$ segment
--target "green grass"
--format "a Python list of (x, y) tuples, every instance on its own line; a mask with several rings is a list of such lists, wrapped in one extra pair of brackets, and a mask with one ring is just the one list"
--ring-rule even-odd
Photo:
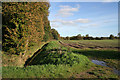
[[(3, 76), (1, 77), (6, 78), (37, 78), (35, 77), (40, 78), (54, 78), (52, 77), (57, 78), (61, 78), (61, 77), (65, 78), (69, 77), (74, 73), (79, 73), (84, 70), (82, 69), (83, 67), (76, 65), (75, 65), (72, 67), (71, 67), (68, 65), (61, 65), (63, 64), (56, 65), (48, 64), (46, 65), (38, 65), (34, 66), (36, 65), (33, 66), (29, 66), (25, 68), (21, 67), (23, 68), (19, 67), (3, 67)], [(86, 69), (88, 69), (88, 67), (83, 68)]]
[[(46, 45), (42, 48), (42, 52), (34, 58), (35, 59), (31, 62), (31, 66), (27, 66), (26, 68), (14, 67), (3, 67), (3, 77), (5, 78), (7, 77), (16, 78), (20, 77), (19, 78), (23, 77), (27, 78), (25, 77), (42, 77), (40, 78), (45, 77), (70, 77), (74, 74), (76, 73), (80, 73), (82, 71), (89, 69), (93, 64), (93, 63), (89, 61), (89, 60), (86, 56), (82, 55), (75, 54), (72, 52), (67, 51), (64, 47), (60, 46), (60, 44), (56, 41), (52, 41)], [(61, 47), (61, 50), (60, 48)]]
[(67, 64), (71, 65), (71, 66), (75, 64), (79, 64), (84, 65), (90, 63), (89, 59), (85, 56), (83, 55), (76, 54), (71, 52), (64, 51), (63, 53), (61, 50), (61, 54), (59, 51), (56, 51), (52, 52), (48, 52), (47, 54), (47, 51), (45, 55), (40, 54), (42, 55), (37, 55), (39, 56), (35, 57), (35, 59), (30, 63), (36, 65), (41, 64), (39, 65), (46, 64), (56, 64), (54, 65), (61, 64)]
[[(2, 77), (5, 78), (65, 78), (76, 77), (76, 74), (79, 74), (84, 72), (85, 71), (86, 71), (86, 75), (85, 73), (83, 76), (82, 74), (83, 78), (88, 78), (88, 72), (89, 74), (92, 73), (94, 73), (92, 74), (91, 75), (91, 79), (92, 78), (98, 78), (98, 76), (104, 78), (117, 78), (117, 75), (113, 74), (110, 70), (106, 68), (107, 69), (100, 67), (102, 66), (95, 66), (93, 65), (91, 66), (96, 68), (93, 70), (87, 71), (85, 70), (87, 70), (90, 68), (86, 66), (84, 66), (84, 67), (80, 65), (75, 65), (71, 67), (72, 66), (60, 64), (58, 65), (48, 64), (46, 65), (41, 65), (27, 66), (26, 68), (22, 67), (15, 67), (11, 66), (13, 67), (7, 66), (9, 67), (3, 67), (3, 73)], [(92, 77), (92, 75), (94, 75), (94, 77)]]
[(119, 59), (120, 53), (118, 51), (112, 50), (94, 50), (96, 49), (90, 50), (82, 50), (75, 49), (71, 50), (75, 53), (77, 53), (82, 54), (88, 57), (99, 59)]
[(32, 64), (37, 65), (38, 64), (42, 65), (40, 64), (56, 64), (54, 65), (61, 64), (71, 64), (69, 65), (78, 64), (79, 63), (85, 65), (83, 64), (87, 64), (91, 62), (89, 60), (86, 56), (82, 55), (76, 54), (72, 52), (67, 50), (67, 47), (66, 49), (62, 46), (56, 41), (52, 41), (50, 42), (46, 45), (46, 46), (42, 48), (42, 52), (35, 57), (31, 63)]
[(108, 64), (107, 65), (117, 69), (120, 70), (120, 65), (118, 64), (119, 62), (119, 58), (120, 54), (119, 51), (113, 50), (83, 50), (73, 49), (71, 50), (75, 53), (84, 55), (90, 59), (92, 59), (104, 61)]
[[(118, 57), (119, 55), (118, 51), (114, 50), (102, 50), (86, 49), (84, 50), (67, 47), (62, 45), (57, 41), (51, 41), (43, 46), (41, 50), (43, 51), (37, 53), (39, 54), (31, 61), (30, 65), (25, 68), (26, 67), (19, 67), (11, 66), (3, 67), (3, 78), (70, 78), (79, 77), (75, 75), (77, 74), (79, 75), (83, 78), (117, 78), (117, 75), (114, 74), (111, 69), (106, 67), (98, 66), (92, 63), (89, 59), (94, 59), (106, 61), (106, 62), (110, 60), (110, 65), (116, 65), (118, 64), (114, 61), (120, 57)], [(83, 75), (80, 73), (84, 73)]]
[(42, 49), (47, 50), (48, 50), (56, 48), (60, 48), (60, 44), (56, 41), (52, 41), (50, 42)]
[(71, 48), (71, 51), (75, 53), (84, 55), (90, 59), (93, 59), (105, 61), (107, 64), (108, 65), (119, 70), (120, 70), (120, 65), (118, 63), (120, 62), (119, 59), (120, 54), (118, 50), (117, 49), (113, 49), (113, 47), (118, 47), (118, 40), (64, 40), (63, 42), (68, 44), (69, 43), (83, 45), (87, 47), (89, 47), (93, 46), (94, 48), (94, 46), (107, 47), (111, 47), (111, 49), (104, 49), (106, 50), (102, 49), (98, 50), (100, 49), (88, 49), (90, 48), (83, 49), (79, 49)]

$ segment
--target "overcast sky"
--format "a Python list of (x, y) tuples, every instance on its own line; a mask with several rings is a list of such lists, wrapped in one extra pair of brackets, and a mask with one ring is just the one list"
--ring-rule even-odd
[(60, 35), (64, 37), (69, 36), (74, 36), (78, 34), (84, 35), (89, 34), (90, 36), (99, 37), (104, 36), (106, 37), (110, 35), (110, 34), (117, 35), (118, 31), (118, 3), (116, 2), (108, 2), (110, 3), (102, 2), (50, 2), (51, 8), (50, 6), (49, 13), (50, 11), (49, 18), (51, 27), (56, 29), (60, 34)]

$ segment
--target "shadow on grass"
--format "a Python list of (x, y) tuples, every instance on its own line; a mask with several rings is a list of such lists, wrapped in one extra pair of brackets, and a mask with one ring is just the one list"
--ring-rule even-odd
[[(56, 62), (58, 61), (58, 59), (61, 59), (63, 55), (65, 54), (65, 52), (67, 52), (67, 50), (64, 49), (56, 49), (55, 47), (54, 49), (45, 50), (44, 48), (42, 51), (38, 53), (38, 55), (35, 57), (35, 59), (32, 60), (29, 65), (43, 65), (43, 64), (54, 64), (57, 65), (57, 63)], [(48, 59), (43, 62), (43, 63), (39, 63), (40, 60), (40, 62), (43, 61), (45, 58)], [(59, 63), (59, 64), (63, 64), (63, 63)], [(55, 61), (54, 59), (56, 59)], [(31, 61), (29, 60), (29, 61)], [(49, 55), (50, 54), (50, 55)], [(52, 57), (51, 57), (52, 56)], [(32, 58), (31, 58), (32, 59)], [(54, 59), (53, 58), (54, 58)], [(52, 59), (53, 59), (53, 60)]]
[(68, 50), (62, 49), (58, 49), (54, 48), (56, 49), (51, 49), (48, 51), (66, 51)]
[(77, 50), (79, 51), (75, 50), (77, 51), (73, 50), (75, 51), (71, 51), (78, 54), (82, 54), (88, 57), (93, 58), (106, 59), (119, 59), (120, 58), (120, 54), (119, 51), (114, 51), (110, 50), (112, 51), (106, 50)]
[(29, 63), (32, 59), (33, 58), (43, 50), (48, 44), (49, 43), (46, 44), (40, 49), (34, 53), (32, 57), (28, 58), (25, 63), (24, 66), (25, 68), (28, 64), (29, 66)]

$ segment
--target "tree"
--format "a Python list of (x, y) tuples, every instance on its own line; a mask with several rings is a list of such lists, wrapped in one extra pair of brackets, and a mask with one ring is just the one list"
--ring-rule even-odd
[(120, 38), (120, 31), (118, 34)]
[(114, 39), (114, 36), (111, 34), (109, 37), (109, 39)]
[(80, 35), (82, 34), (78, 34), (76, 37), (77, 40), (80, 40), (84, 38)]
[(80, 37), (81, 37), (81, 34), (76, 35)]
[(60, 39), (60, 35), (55, 29), (51, 29), (51, 32), (54, 40), (55, 38), (56, 40)]
[(70, 36), (69, 38), (67, 35), (66, 40), (70, 40)]
[(89, 37), (89, 34), (86, 34), (86, 37)]
[(84, 40), (88, 40), (89, 34), (86, 34), (86, 37), (85, 35)]
[(119, 40), (120, 38), (120, 31), (118, 34)]

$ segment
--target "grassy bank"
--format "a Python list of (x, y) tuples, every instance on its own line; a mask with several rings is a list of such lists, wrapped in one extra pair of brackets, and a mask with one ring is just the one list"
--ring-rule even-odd
[(43, 42), (40, 44), (34, 44), (34, 46), (29, 47), (28, 51), (23, 55), (12, 55), (8, 53), (4, 52), (2, 52), (2, 65), (5, 66), (16, 66), (23, 67), (25, 63), (25, 61), (29, 58), (37, 51), (45, 44), (48, 42)]
[(58, 42), (53, 41), (49, 43), (44, 47), (43, 46), (41, 53), (36, 56), (31, 63), (31, 65), (36, 65), (41, 64), (39, 65), (44, 64), (56, 64), (54, 65), (61, 64), (68, 64), (72, 66), (74, 64), (79, 64), (84, 65), (90, 63), (89, 59), (85, 56), (83, 55), (79, 55), (74, 53), (70, 51), (67, 51), (69, 50), (58, 43)]

